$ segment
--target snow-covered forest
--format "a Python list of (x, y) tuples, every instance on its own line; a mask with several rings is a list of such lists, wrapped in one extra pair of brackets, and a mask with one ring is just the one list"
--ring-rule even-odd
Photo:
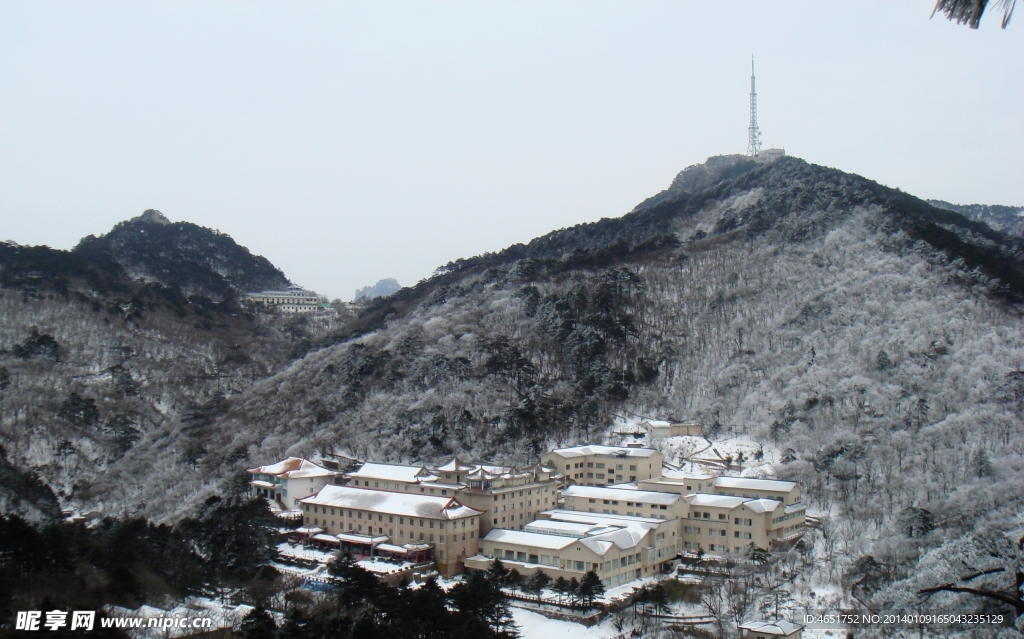
[[(998, 547), (1004, 571), (984, 576), (1004, 591), (1023, 560), (1005, 533), (1020, 534), (1024, 484), (1024, 335), (1020, 314), (1024, 291), (1020, 241), (870, 181), (788, 158), (762, 168), (729, 166), (711, 186), (662, 194), (626, 217), (560, 231), (522, 247), (446, 266), (431, 279), (370, 306), (363, 318), (302, 327), (297, 341), (280, 321), (265, 319), (210, 334), (167, 316), (133, 323), (60, 296), (28, 298), (6, 290), (1, 300), (2, 438), (10, 462), (37, 473), (67, 505), (173, 520), (186, 514), (247, 465), (335, 451), (377, 460), (434, 462), (455, 452), (467, 458), (526, 464), (549, 446), (606, 439), (614, 422), (630, 416), (700, 420), (716, 438), (744, 437), (775, 453), (768, 472), (800, 482), (821, 526), (813, 532), (816, 579), (860, 601), (887, 608), (918, 605), (917, 590), (957, 580), (959, 558)], [(52, 336), (61, 353), (18, 356), (42, 334)]]

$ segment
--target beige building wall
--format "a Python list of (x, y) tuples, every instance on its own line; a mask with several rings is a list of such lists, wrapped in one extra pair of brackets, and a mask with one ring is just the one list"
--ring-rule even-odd
[(485, 536), (492, 528), (522, 530), (523, 526), (538, 518), (539, 513), (556, 507), (558, 482), (551, 481), (543, 484), (532, 484), (521, 486), (506, 486), (488, 491), (475, 491), (468, 489), (458, 492), (457, 497), (461, 503), (485, 513), (481, 518), (480, 535)]
[(478, 554), (480, 517), (474, 516), (451, 520), (438, 519), (426, 517), (410, 517), (384, 514), (372, 511), (303, 504), (303, 524), (323, 528), (328, 534), (335, 535), (343, 533), (388, 537), (388, 543), (399, 546), (407, 544), (433, 544), (435, 561), (441, 574), (447, 576), (462, 573), (462, 558)]
[[(500, 559), (508, 569), (516, 569), (522, 576), (528, 576), (539, 570), (545, 572), (553, 581), (560, 576), (568, 580), (575, 578), (580, 581), (587, 572), (593, 570), (608, 588), (660, 573), (660, 564), (672, 561), (678, 554), (677, 521), (665, 521), (656, 528), (649, 530), (635, 547), (628, 548), (612, 547), (604, 555), (600, 555), (582, 543), (579, 539), (565, 538), (566, 545), (560, 549), (488, 540), (484, 538), (480, 544), (480, 556), (468, 558), (465, 562), (465, 568), (487, 570), (494, 558)], [(541, 537), (556, 537), (550, 534)]]
[(751, 480), (743, 478), (720, 477), (715, 479), (713, 491), (708, 491), (714, 494), (736, 496), (757, 499), (763, 498), (776, 500), (788, 505), (799, 503), (801, 499), (800, 486), (794, 482), (789, 482), (773, 480)]
[[(655, 450), (624, 447), (617, 448), (588, 446), (554, 450), (544, 454), (541, 458), (542, 464), (553, 468), (570, 482), (584, 485), (599, 486), (643, 480), (661, 476), (663, 459), (661, 453)], [(611, 449), (606, 452), (580, 453), (579, 448), (592, 450)], [(644, 456), (637, 455), (637, 451), (650, 452)], [(625, 451), (625, 454), (616, 454), (613, 450)]]
[(751, 544), (763, 549), (771, 549), (776, 542), (802, 534), (805, 528), (805, 512), (802, 506), (788, 508), (779, 502), (773, 510), (763, 510), (759, 501), (748, 501), (743, 503), (719, 506), (691, 504), (688, 517), (680, 522), (682, 526), (683, 549), (691, 551), (702, 549), (710, 553), (724, 555), (744, 555)]
[(607, 514), (680, 520), (686, 518), (690, 505), (680, 496), (671, 503), (663, 503), (664, 499), (652, 499), (642, 491), (611, 489), (602, 490), (598, 489), (593, 491), (594, 496), (563, 494), (563, 509), (568, 510), (601, 514)]

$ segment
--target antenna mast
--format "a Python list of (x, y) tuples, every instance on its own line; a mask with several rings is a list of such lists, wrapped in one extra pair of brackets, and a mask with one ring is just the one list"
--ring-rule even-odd
[(757, 122), (757, 99), (755, 87), (754, 60), (752, 54), (751, 67), (752, 72), (751, 77), (750, 108), (750, 119), (748, 131), (748, 142), (747, 155), (757, 157), (761, 151), (761, 146), (760, 133)]

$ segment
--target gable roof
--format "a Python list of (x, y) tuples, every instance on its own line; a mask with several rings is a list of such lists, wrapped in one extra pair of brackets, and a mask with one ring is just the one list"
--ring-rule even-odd
[(557, 449), (550, 452), (565, 458), (577, 457), (591, 455), (605, 455), (625, 457), (634, 457), (645, 458), (659, 452), (657, 450), (649, 448), (629, 447), (615, 447), (599, 445), (584, 445), (567, 448)]
[(804, 626), (796, 624), (783, 620), (776, 620), (772, 621), (753, 621), (740, 624), (737, 628), (779, 636), (788, 636), (803, 628)]
[(394, 481), (410, 483), (417, 483), (422, 480), (434, 479), (426, 469), (422, 466), (397, 465), (366, 462), (358, 469), (347, 474), (346, 476), (355, 479), (378, 479), (388, 481)]
[(364, 489), (348, 486), (340, 486), (328, 485), (315, 494), (298, 501), (304, 504), (369, 511), (385, 514), (433, 519), (456, 519), (483, 514), (482, 512), (464, 505), (454, 498)]
[(760, 479), (720, 476), (715, 481), (715, 487), (757, 490), (780, 491), (787, 492), (791, 490), (796, 486), (795, 482), (779, 480)]
[(290, 457), (274, 464), (247, 469), (249, 474), (267, 474), (286, 479), (335, 475), (339, 473), (327, 469), (301, 458), (295, 457)]
[(562, 491), (564, 497), (576, 497), (627, 501), (634, 502), (653, 503), (666, 506), (674, 504), (680, 499), (680, 495), (668, 492), (648, 491), (620, 488), (574, 485), (570, 485)]

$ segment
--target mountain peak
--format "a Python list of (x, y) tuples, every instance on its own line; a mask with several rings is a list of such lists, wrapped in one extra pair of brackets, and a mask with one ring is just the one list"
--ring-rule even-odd
[(679, 172), (667, 189), (645, 200), (635, 207), (634, 211), (646, 209), (667, 200), (685, 193), (692, 193), (704, 189), (752, 170), (759, 166), (758, 161), (749, 156), (734, 154), (729, 154), (709, 157), (704, 163), (691, 165)]
[(163, 225), (170, 225), (171, 221), (158, 210), (152, 209), (148, 209), (138, 216), (129, 220), (129, 222), (151, 223)]

